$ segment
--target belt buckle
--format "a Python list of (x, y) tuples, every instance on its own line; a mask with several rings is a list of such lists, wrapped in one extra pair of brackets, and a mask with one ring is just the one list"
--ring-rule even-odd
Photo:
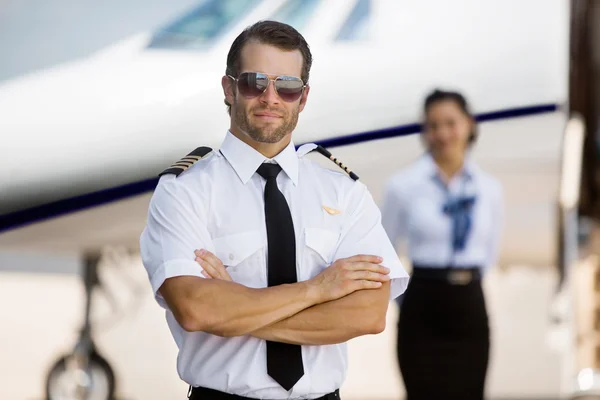
[(449, 282), (453, 285), (467, 285), (472, 281), (473, 277), (472, 271), (466, 270), (455, 270), (449, 272), (448, 277)]

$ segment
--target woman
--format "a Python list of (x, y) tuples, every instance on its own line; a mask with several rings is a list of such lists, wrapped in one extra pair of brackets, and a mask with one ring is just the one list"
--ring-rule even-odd
[(483, 399), (489, 352), (489, 329), (487, 312), (481, 282), (485, 269), (495, 264), (498, 252), (503, 210), (502, 189), (498, 181), (479, 168), (469, 157), (469, 152), (476, 139), (476, 124), (461, 93), (436, 90), (426, 98), (424, 106), (425, 119), (422, 136), (427, 152), (407, 169), (394, 175), (386, 185), (382, 215), (384, 226), (393, 244), (404, 238), (414, 271), (401, 303), (398, 330), (398, 361), (409, 400), (457, 399), (466, 400)]

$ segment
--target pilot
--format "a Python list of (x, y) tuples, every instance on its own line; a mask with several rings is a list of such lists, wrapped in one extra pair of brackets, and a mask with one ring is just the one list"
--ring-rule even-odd
[(481, 281), (487, 269), (496, 263), (503, 221), (503, 190), (498, 181), (480, 168), (471, 158), (470, 151), (476, 139), (476, 124), (461, 93), (436, 90), (426, 97), (424, 104), (424, 122), (421, 137), (427, 151), (405, 169), (394, 174), (385, 186), (382, 209), (383, 224), (393, 245), (405, 244), (412, 266), (411, 280), (400, 304), (397, 344), (398, 361), (408, 400), (455, 399), (483, 399), (489, 352), (489, 333), (488, 318)]
[[(201, 146), (163, 171), (150, 203), (147, 224), (140, 238), (142, 259), (158, 304), (166, 310), (167, 322), (178, 349), (177, 368), (180, 378), (190, 386), (189, 399), (339, 399), (339, 389), (344, 381), (347, 366), (346, 341), (358, 336), (379, 333), (385, 328), (387, 304), (405, 290), (409, 278), (383, 228), (380, 212), (367, 188), (354, 173), (323, 148), (311, 143), (296, 149), (292, 137), (300, 113), (307, 104), (312, 56), (305, 39), (291, 25), (263, 20), (245, 29), (234, 41), (227, 56), (226, 71), (221, 82), (231, 122), (218, 151)], [(329, 169), (305, 157), (311, 150), (332, 160)]]

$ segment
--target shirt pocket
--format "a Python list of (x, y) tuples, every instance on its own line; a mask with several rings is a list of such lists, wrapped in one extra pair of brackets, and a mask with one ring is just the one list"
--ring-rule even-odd
[(266, 286), (266, 270), (264, 267), (264, 251), (265, 241), (259, 231), (248, 231), (224, 236), (217, 238), (213, 238), (213, 243), (215, 247), (215, 254), (225, 266), (233, 281), (244, 285), (250, 287), (258, 288)]
[(310, 275), (306, 279), (312, 278), (332, 263), (334, 258), (340, 233), (337, 231), (321, 228), (305, 228), (305, 239), (306, 253), (305, 262), (308, 264), (306, 269)]

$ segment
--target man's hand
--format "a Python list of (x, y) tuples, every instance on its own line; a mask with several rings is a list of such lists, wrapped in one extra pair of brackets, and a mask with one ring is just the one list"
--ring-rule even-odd
[[(376, 289), (381, 287), (383, 282), (389, 281), (389, 269), (378, 264), (383, 260), (379, 257), (370, 255), (357, 255), (352, 257), (338, 260), (308, 282), (315, 290), (322, 302), (338, 299), (358, 290), (367, 289)], [(202, 275), (209, 278), (233, 281), (222, 262), (213, 254), (205, 250), (195, 250), (196, 260), (203, 269)]]
[(323, 302), (339, 299), (356, 291), (364, 289), (377, 289), (381, 287), (383, 282), (389, 281), (389, 269), (378, 264), (383, 261), (381, 257), (370, 255), (358, 255), (347, 258), (339, 259), (316, 276), (307, 282), (316, 287)]
[(202, 275), (207, 278), (222, 279), (220, 280), (233, 281), (220, 259), (210, 252), (202, 249), (203, 250), (195, 250), (196, 257), (195, 261), (199, 263), (202, 268), (203, 268)]

